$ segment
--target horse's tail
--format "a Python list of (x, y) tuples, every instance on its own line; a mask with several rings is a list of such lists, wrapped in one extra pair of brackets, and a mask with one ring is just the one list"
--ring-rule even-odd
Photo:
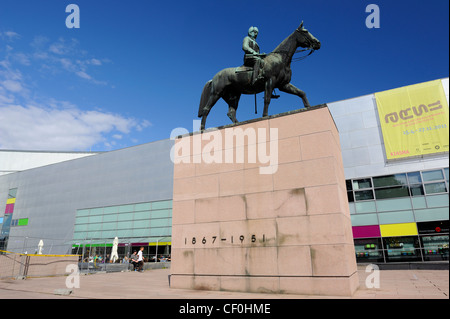
[(199, 107), (198, 116), (199, 118), (203, 116), (203, 111), (204, 107), (208, 101), (213, 89), (213, 81), (211, 80), (209, 80), (205, 85), (202, 92)]

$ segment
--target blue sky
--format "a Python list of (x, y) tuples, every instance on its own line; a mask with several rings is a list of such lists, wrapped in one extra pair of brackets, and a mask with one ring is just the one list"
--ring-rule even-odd
[[(243, 59), (242, 42), (250, 26), (257, 26), (260, 32), (257, 40), (262, 52), (270, 52), (303, 21), (306, 28), (322, 42), (322, 48), (306, 59), (291, 65), (293, 73), (291, 83), (305, 91), (312, 105), (333, 102), (403, 86), (448, 77), (449, 65), (449, 0), (418, 1), (414, 0), (379, 1), (343, 0), (288, 1), (212, 0), (179, 1), (55, 0), (0, 0), (0, 149), (79, 151), (107, 151), (168, 138), (172, 130), (179, 127), (192, 131), (203, 85), (221, 69), (241, 65)], [(254, 96), (242, 96), (237, 114), (240, 121), (262, 116), (263, 94), (257, 97), (259, 113), (254, 115)], [(270, 103), (269, 115), (304, 107), (299, 97), (280, 93), (281, 98)], [(210, 112), (207, 128), (229, 124), (226, 104), (221, 99)], [(366, 28), (366, 6), (373, 3), (380, 7), (380, 29)], [(66, 5), (76, 3), (80, 10), (80, 28), (66, 28)]]

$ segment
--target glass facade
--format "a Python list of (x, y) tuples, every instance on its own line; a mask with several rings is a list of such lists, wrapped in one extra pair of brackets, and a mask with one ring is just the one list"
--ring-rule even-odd
[(113, 206), (82, 209), (77, 210), (74, 228), (72, 252), (83, 255), (83, 258), (88, 260), (99, 256), (99, 258), (106, 258), (111, 253), (112, 243), (116, 236), (119, 240), (119, 244), (118, 251), (120, 260), (130, 254), (132, 250), (139, 249), (142, 245), (144, 248), (144, 255), (150, 261), (161, 256), (170, 254), (172, 219), (172, 200), (160, 201)]
[(346, 181), (348, 199), (349, 201), (356, 255), (358, 262), (407, 262), (448, 260), (449, 229), (448, 225), (449, 215), (449, 168), (422, 171), (416, 171), (390, 175), (361, 178)]

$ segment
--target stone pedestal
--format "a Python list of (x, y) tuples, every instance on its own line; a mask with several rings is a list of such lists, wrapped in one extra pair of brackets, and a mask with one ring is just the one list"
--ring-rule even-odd
[(171, 287), (192, 289), (346, 296), (352, 295), (358, 287), (358, 278), (339, 137), (335, 124), (326, 105), (291, 112), (189, 135), (177, 138), (174, 148), (174, 172)]

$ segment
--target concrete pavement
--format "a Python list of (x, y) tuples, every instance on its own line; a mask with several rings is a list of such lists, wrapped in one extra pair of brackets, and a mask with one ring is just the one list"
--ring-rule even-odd
[(259, 293), (247, 293), (220, 291), (188, 290), (170, 288), (168, 278), (171, 269), (155, 269), (142, 272), (131, 272), (102, 273), (79, 276), (79, 288), (72, 288), (72, 293), (68, 295), (54, 294), (67, 291), (66, 282), (70, 278), (66, 276), (31, 278), (24, 280), (0, 280), (0, 299), (323, 299), (449, 299), (449, 270), (380, 270), (380, 276), (379, 287), (370, 288), (366, 287), (366, 280), (373, 284), (377, 282), (368, 277), (371, 273), (365, 271), (364, 267), (358, 267), (360, 286), (357, 292), (351, 297), (314, 296)]

